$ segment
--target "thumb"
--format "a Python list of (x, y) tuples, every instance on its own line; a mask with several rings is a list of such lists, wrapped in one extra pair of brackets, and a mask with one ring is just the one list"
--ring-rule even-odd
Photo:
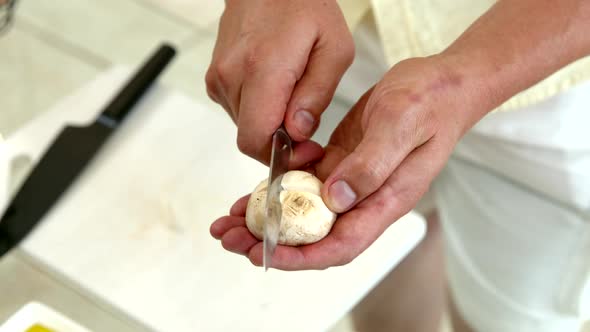
[(354, 55), (354, 45), (352, 40), (346, 42), (342, 41), (329, 43), (324, 43), (320, 40), (311, 53), (306, 67), (305, 72), (294, 88), (287, 110), (285, 118), (285, 126), (291, 137), (297, 141), (301, 141), (309, 139), (317, 128), (322, 114), (328, 106), (343, 75), (352, 62)]
[[(388, 121), (378, 121), (382, 124), (367, 128), (366, 134), (356, 148), (337, 165), (326, 180), (322, 189), (322, 195), (326, 203), (332, 211), (339, 213), (345, 212), (380, 188), (404, 159), (411, 151), (413, 147), (411, 142), (402, 140), (396, 137), (397, 133), (396, 129), (383, 125)], [(394, 142), (400, 142), (397, 146)]]

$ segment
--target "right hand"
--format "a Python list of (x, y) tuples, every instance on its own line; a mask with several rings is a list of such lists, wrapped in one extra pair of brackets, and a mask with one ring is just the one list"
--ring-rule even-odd
[(270, 142), (272, 135), (283, 122), (290, 136), (297, 142), (303, 142), (295, 146), (295, 155), (302, 159), (312, 159), (320, 153), (321, 147), (315, 143), (308, 141), (318, 127), (321, 114), (328, 106), (342, 76), (354, 59), (354, 46), (352, 38), (336, 0), (295, 0), (285, 1), (263, 0), (226, 0), (226, 7), (220, 21), (218, 35), (211, 63), (206, 76), (207, 91), (210, 98), (222, 106), (229, 114), (238, 127), (237, 143), (240, 151), (264, 163), (268, 163), (270, 155)]

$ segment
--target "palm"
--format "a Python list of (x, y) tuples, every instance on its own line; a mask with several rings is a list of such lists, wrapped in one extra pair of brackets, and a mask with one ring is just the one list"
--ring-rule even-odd
[[(346, 264), (359, 254), (383, 232), (388, 224), (369, 222), (383, 217), (382, 211), (387, 195), (380, 191), (367, 199), (352, 210), (344, 214), (340, 215), (329, 235), (319, 242), (309, 245), (298, 247), (278, 246), (273, 258), (273, 267), (285, 270), (320, 269), (329, 266)], [(263, 248), (261, 241), (255, 238), (247, 228), (244, 218), (249, 195), (238, 200), (230, 210), (230, 215), (221, 218), (214, 222), (211, 228), (211, 232), (214, 237), (221, 240), (224, 248), (230, 251), (247, 256), (256, 265), (261, 265)], [(309, 170), (316, 173), (320, 179), (324, 179), (338, 163), (356, 147), (362, 138), (361, 118), (368, 93), (344, 118), (332, 135), (331, 139), (325, 150), (325, 156)]]

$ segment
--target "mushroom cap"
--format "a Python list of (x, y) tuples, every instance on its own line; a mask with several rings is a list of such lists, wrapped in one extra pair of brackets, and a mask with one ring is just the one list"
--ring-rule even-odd
[[(325, 237), (330, 231), (336, 219), (336, 214), (325, 205), (321, 197), (322, 182), (312, 174), (302, 171), (289, 171), (283, 177), (281, 184), (283, 189), (280, 193), (280, 199), (282, 210), (282, 219), (279, 234), (278, 243), (282, 245), (296, 246), (314, 243)], [(261, 241), (263, 238), (264, 222), (266, 218), (265, 209), (268, 181), (263, 179), (254, 190), (249, 200), (246, 213), (246, 224), (251, 233)]]

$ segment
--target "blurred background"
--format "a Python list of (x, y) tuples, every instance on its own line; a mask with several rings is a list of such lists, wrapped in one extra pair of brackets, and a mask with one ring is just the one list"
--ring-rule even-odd
[(217, 21), (223, 9), (223, 1), (191, 0), (107, 0), (103, 1), (85, 0), (45, 1), (33, 0), (0, 0), (2, 21), (6, 21), (6, 11), (15, 2), (14, 18), (11, 25), (5, 28), (0, 38), (0, 134), (7, 135), (31, 118), (114, 64), (134, 65), (152, 51), (156, 44), (163, 40), (169, 40), (178, 47), (179, 55), (162, 78), (166, 84), (187, 93), (191, 97), (208, 103), (204, 85), (204, 76), (215, 40)]

